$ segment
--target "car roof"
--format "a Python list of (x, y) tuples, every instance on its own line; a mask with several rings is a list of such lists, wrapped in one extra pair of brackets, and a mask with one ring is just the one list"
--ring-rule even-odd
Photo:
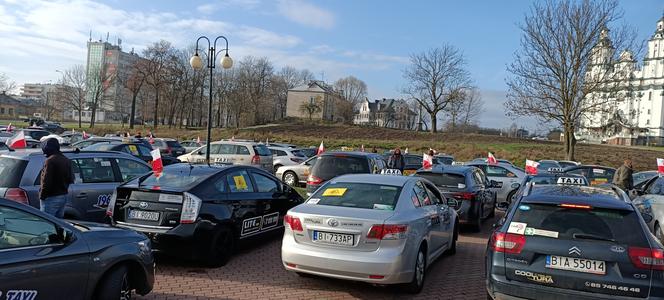
[(397, 186), (401, 186), (405, 185), (409, 181), (417, 180), (415, 177), (407, 176), (381, 175), (377, 174), (349, 174), (345, 175), (341, 175), (329, 181), (334, 182), (362, 183), (373, 184), (379, 184)]
[(538, 204), (551, 204), (555, 205), (564, 203), (568, 204), (587, 205), (604, 208), (627, 210), (633, 210), (632, 206), (628, 203), (624, 201), (620, 195), (614, 191), (604, 188), (585, 186), (555, 185), (531, 185), (529, 190), (522, 198), (521, 203)]
[(212, 145), (219, 144), (224, 144), (243, 145), (256, 145), (260, 144), (258, 142), (250, 141), (239, 141), (235, 140), (235, 141), (226, 140), (222, 140), (220, 141), (215, 141), (211, 143)]
[(615, 170), (614, 168), (606, 166), (594, 165), (579, 165), (575, 166), (571, 166), (563, 169), (565, 170), (563, 171), (576, 170), (574, 169), (587, 168), (591, 168), (606, 169)]
[(177, 141), (176, 139), (170, 138), (153, 138), (154, 140), (167, 141)]
[(164, 167), (164, 172), (171, 172), (190, 171), (194, 175), (216, 174), (216, 173), (235, 167), (243, 167), (239, 166), (227, 164), (213, 164), (209, 165), (205, 164), (192, 164), (180, 163), (169, 165)]
[(318, 155), (321, 156), (347, 156), (360, 157), (379, 156), (381, 156), (376, 153), (365, 152), (355, 151), (333, 151), (329, 152), (323, 152), (325, 153)]
[(454, 166), (435, 164), (437, 165), (433, 165), (431, 169), (425, 169), (421, 168), (415, 173), (429, 173), (442, 174), (447, 173), (464, 175), (469, 172), (477, 168), (473, 166), (464, 165)]
[[(7, 157), (24, 160), (28, 160), (32, 157), (39, 157), (44, 155), (41, 149), (33, 148), (27, 149), (17, 149), (12, 152), (7, 152), (0, 154), (0, 157)], [(71, 155), (82, 154), (96, 154), (94, 153), (110, 154), (120, 156), (135, 158), (135, 157), (124, 152), (112, 151), (83, 150), (79, 150), (64, 148), (60, 151), (67, 156)]]

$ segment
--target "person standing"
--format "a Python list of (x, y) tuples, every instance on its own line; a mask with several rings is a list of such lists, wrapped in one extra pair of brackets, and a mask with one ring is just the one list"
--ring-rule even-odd
[(616, 170), (613, 179), (613, 184), (614, 184), (622, 189), (626, 192), (628, 192), (633, 189), (633, 176), (632, 178), (633, 170), (632, 162), (629, 158), (624, 160), (624, 164)]
[(74, 182), (74, 178), (70, 160), (61, 153), (58, 140), (54, 138), (50, 138), (42, 143), (42, 150), (46, 158), (41, 174), (39, 198), (40, 200), (40, 210), (44, 212), (59, 218), (64, 218), (64, 210), (67, 202), (68, 190), (69, 185)]
[(405, 161), (400, 149), (401, 148), (396, 148), (393, 153), (390, 157), (388, 161), (388, 167), (391, 169), (398, 169), (403, 173), (405, 165)]

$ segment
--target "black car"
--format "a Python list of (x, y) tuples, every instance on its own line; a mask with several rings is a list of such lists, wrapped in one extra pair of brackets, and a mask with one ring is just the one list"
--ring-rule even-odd
[[(148, 163), (152, 162), (152, 157), (151, 153), (152, 149), (142, 143), (128, 143), (117, 141), (111, 141), (109, 142), (102, 142), (98, 143), (88, 146), (83, 149), (85, 151), (115, 151), (124, 152), (134, 156)], [(170, 156), (161, 156), (163, 165), (168, 165), (175, 164), (180, 162), (177, 158)]]
[(589, 165), (581, 165), (569, 167), (564, 169), (564, 173), (575, 174), (583, 176), (587, 179), (590, 185), (599, 185), (609, 183), (611, 183), (616, 170), (613, 168), (603, 166)]
[(51, 132), (45, 130), (39, 129), (23, 129), (19, 130), (23, 132), (26, 138), (31, 138), (36, 141), (39, 141), (45, 136), (51, 135)]
[(616, 188), (602, 188), (585, 186), (528, 184), (525, 191), (516, 199), (504, 218), (500, 220), (488, 243), (486, 258), (486, 280), (489, 299), (661, 299), (664, 295), (664, 248), (647, 229), (644, 220), (653, 216), (641, 215), (624, 192)]
[(174, 139), (158, 138), (153, 138), (152, 149), (159, 149), (162, 156), (170, 156), (175, 157), (186, 154), (186, 150), (178, 141)]
[(133, 290), (142, 295), (149, 293), (153, 289), (154, 277), (154, 261), (151, 249), (151, 242), (143, 235), (134, 231), (115, 228), (104, 224), (65, 221), (55, 218), (29, 206), (0, 198), (0, 290), (4, 299), (128, 299)]
[(475, 167), (465, 166), (434, 165), (431, 169), (421, 169), (416, 172), (414, 176), (421, 177), (427, 179), (433, 183), (446, 198), (453, 198), (459, 201), (460, 205), (456, 208), (459, 218), (461, 224), (470, 224), (474, 230), (479, 231), (483, 220), (494, 216), (495, 212), (496, 197), (496, 193), (490, 189), (497, 182), (489, 181), (481, 170)]
[(60, 125), (55, 123), (47, 122), (40, 125), (39, 126), (39, 127), (51, 133), (56, 134), (61, 134), (65, 132), (65, 129)]
[(238, 241), (254, 237), (261, 237), (270, 232), (280, 230), (283, 226), (283, 217), (289, 209), (303, 202), (302, 197), (292, 188), (282, 183), (272, 175), (261, 169), (248, 166), (232, 165), (218, 166), (178, 164), (166, 167), (161, 174), (150, 174), (128, 182), (118, 188), (116, 196), (109, 205), (108, 214), (112, 216), (112, 222), (117, 226), (133, 229), (147, 234), (151, 237), (155, 249), (187, 259), (201, 259), (213, 266), (220, 266), (226, 263)]
[(435, 165), (436, 164), (451, 165), (454, 163), (454, 157), (450, 155), (442, 154), (438, 154), (433, 157)]
[(325, 152), (319, 156), (308, 177), (306, 186), (307, 194), (313, 194), (322, 184), (335, 177), (346, 174), (356, 174), (360, 173), (373, 174), (379, 174), (383, 169), (387, 168), (387, 164), (381, 155), (373, 153), (359, 152)]

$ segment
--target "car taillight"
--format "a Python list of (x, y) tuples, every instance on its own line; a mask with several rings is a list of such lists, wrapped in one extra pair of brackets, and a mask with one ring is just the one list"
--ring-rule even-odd
[(112, 217), (114, 213), (114, 209), (117, 197), (117, 191), (114, 191), (109, 201), (106, 212), (106, 215)]
[(473, 200), (474, 198), (474, 194), (471, 192), (458, 192), (460, 193), (455, 193), (451, 196), (453, 196), (453, 198), (460, 200)]
[(313, 175), (309, 175), (307, 180), (307, 184), (313, 185), (317, 184), (321, 184), (323, 181), (322, 179), (317, 177)]
[(251, 164), (260, 164), (260, 157), (259, 155), (255, 155), (252, 157)]
[(289, 225), (290, 229), (294, 231), (303, 231), (303, 228), (300, 219), (291, 215), (288, 215), (288, 214), (284, 216), (284, 223)]
[(406, 238), (406, 234), (408, 227), (407, 225), (382, 224), (381, 224), (374, 224), (370, 229), (367, 234), (367, 238), (374, 239), (387, 240), (391, 240), (402, 239)]
[(28, 196), (26, 191), (20, 188), (8, 188), (6, 191), (5, 196), (4, 196), (6, 199), (21, 203), (28, 205), (29, 205), (29, 203)]
[(491, 238), (491, 249), (496, 252), (502, 252), (512, 254), (519, 254), (522, 250), (525, 245), (526, 241), (526, 236), (522, 235), (498, 232), (494, 232)]
[(189, 193), (185, 192), (183, 199), (181, 216), (180, 221), (181, 224), (190, 224), (195, 222), (198, 216), (202, 202), (201, 199)]
[(628, 252), (630, 259), (635, 267), (642, 269), (664, 270), (664, 251), (661, 249), (655, 249), (635, 247), (629, 247)]

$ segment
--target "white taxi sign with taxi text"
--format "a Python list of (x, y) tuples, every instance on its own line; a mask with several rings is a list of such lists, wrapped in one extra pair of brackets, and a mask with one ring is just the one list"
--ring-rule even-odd
[(557, 180), (557, 184), (570, 185), (584, 185), (586, 184), (584, 179), (579, 177), (559, 177)]
[(552, 168), (548, 168), (547, 171), (551, 173), (560, 173), (564, 172), (563, 168), (557, 167), (550, 167)]
[(382, 171), (381, 169), (381, 174), (384, 175), (402, 175), (401, 171), (398, 169), (383, 169)]

